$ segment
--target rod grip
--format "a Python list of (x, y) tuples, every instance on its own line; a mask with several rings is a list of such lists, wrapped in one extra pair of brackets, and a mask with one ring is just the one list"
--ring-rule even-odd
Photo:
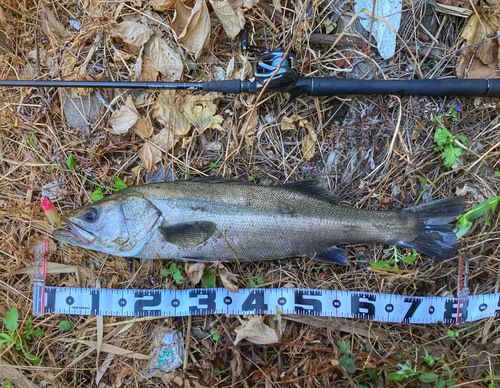
[(231, 93), (236, 94), (241, 93), (241, 81), (237, 79), (233, 80), (209, 81), (202, 83), (204, 92), (205, 91), (225, 93), (226, 94)]
[(314, 78), (299, 77), (295, 86), (301, 89), (306, 93), (316, 96), (349, 95), (388, 94), (403, 96), (408, 95), (431, 96), (490, 97), (495, 97), (500, 96), (500, 79), (448, 79), (398, 80), (356, 80), (340, 78)]

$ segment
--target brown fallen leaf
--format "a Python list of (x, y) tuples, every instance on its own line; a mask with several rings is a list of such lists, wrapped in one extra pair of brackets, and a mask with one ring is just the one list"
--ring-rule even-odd
[[(12, 365), (4, 359), (0, 358), (0, 378), (7, 379), (18, 388), (38, 388), (39, 386), (24, 376), (17, 365)], [(5, 383), (4, 388), (8, 385)]]
[(144, 168), (145, 168), (151, 173), (156, 170), (156, 164), (161, 161), (161, 152), (153, 145), (146, 141), (143, 145), (139, 154), (139, 157), (142, 163)]
[(45, 235), (40, 235), (36, 236), (32, 236), (29, 240), (27, 247), (28, 251), (30, 254), (34, 254), (36, 249), (47, 240), (48, 244), (47, 245), (47, 254), (48, 254), (56, 250), (57, 246), (51, 238), (49, 238)]
[(487, 17), (481, 13), (474, 14), (469, 18), (461, 36), (467, 44), (462, 50), (456, 66), (456, 71), (459, 78), (496, 78), (500, 76), (498, 59), (499, 43), (496, 32), (491, 26), (496, 25), (500, 22), (500, 18), (495, 15), (488, 15), (489, 23), (480, 23), (480, 17)]
[(187, 95), (185, 99), (184, 109), (183, 113), (185, 117), (195, 128), (199, 133), (203, 133), (206, 129), (213, 128), (223, 131), (221, 124), (223, 120), (222, 115), (216, 115), (217, 107), (214, 101), (218, 99), (219, 97), (217, 93), (209, 93), (203, 96), (197, 95)]
[(165, 81), (171, 82), (180, 80), (183, 72), (183, 62), (180, 54), (173, 49), (169, 44), (160, 38), (156, 37), (151, 45), (150, 54), (151, 66), (165, 76)]
[(195, 59), (199, 57), (203, 49), (209, 40), (210, 28), (210, 18), (208, 8), (204, 0), (196, 0), (192, 8), (187, 5), (183, 0), (177, 0), (175, 8), (176, 12), (172, 25), (172, 30), (178, 44), (182, 46), (189, 52), (194, 54)]
[(131, 96), (128, 96), (126, 103), (118, 110), (113, 113), (110, 119), (110, 122), (113, 128), (110, 132), (114, 134), (119, 135), (127, 133), (129, 129), (133, 127), (136, 123), (138, 119), (138, 114), (132, 101)]
[(282, 131), (291, 130), (296, 130), (297, 128), (295, 122), (297, 122), (301, 119), (298, 115), (294, 115), (291, 117), (283, 117), (283, 119), (281, 121), (281, 129)]
[(110, 33), (112, 37), (117, 37), (121, 38), (124, 42), (136, 46), (140, 47), (146, 43), (150, 39), (153, 34), (153, 30), (147, 26), (141, 23), (132, 21), (125, 21), (116, 25), (110, 25)]
[(185, 270), (188, 275), (189, 278), (193, 284), (197, 284), (200, 282), (204, 272), (205, 264), (204, 262), (187, 262), (185, 265)]
[(216, 14), (221, 22), (224, 29), (229, 38), (233, 38), (237, 36), (244, 27), (245, 21), (243, 10), (239, 8), (234, 9), (231, 3), (227, 0), (209, 0)]
[(309, 132), (302, 140), (302, 150), (303, 156), (306, 160), (310, 160), (314, 157), (316, 149), (316, 145), (317, 137), (316, 133), (313, 131), (309, 131)]
[(238, 293), (239, 293), (239, 290), (237, 284), (237, 277), (226, 268), (222, 263), (218, 262), (217, 265), (218, 271), (224, 286), (229, 292)]
[(172, 150), (178, 142), (178, 137), (175, 136), (172, 129), (165, 127), (156, 135), (152, 137), (151, 141), (161, 149), (165, 152)]
[(148, 3), (154, 10), (159, 11), (165, 11), (171, 9), (174, 5), (176, 1), (177, 0), (149, 0)]
[(158, 96), (153, 110), (154, 118), (168, 128), (173, 129), (175, 135), (184, 136), (188, 134), (191, 128), (191, 123), (186, 118), (182, 112), (182, 108), (184, 105), (184, 99), (180, 96), (178, 96), (174, 90), (162, 90)]
[(154, 130), (154, 129), (151, 123), (148, 119), (143, 117), (139, 117), (136, 123), (132, 128), (134, 132), (138, 135), (143, 137), (148, 138), (153, 134)]
[(138, 81), (144, 82), (147, 81), (151, 81), (153, 82), (157, 81), (158, 76), (159, 72), (151, 65), (151, 61), (150, 57), (144, 54), (142, 54), (141, 59), (142, 57), (142, 62), (141, 73), (138, 79)]
[(264, 323), (263, 322), (262, 316), (252, 316), (247, 323), (234, 330), (237, 334), (235, 341), (236, 346), (241, 340), (245, 339), (252, 343), (260, 345), (268, 344), (272, 344), (278, 342), (278, 338), (277, 333)]
[(42, 27), (46, 33), (50, 36), (50, 31), (54, 32), (63, 37), (67, 37), (71, 35), (64, 27), (60, 21), (56, 17), (52, 11), (45, 6), (40, 9), (39, 12), (40, 19), (42, 20)]

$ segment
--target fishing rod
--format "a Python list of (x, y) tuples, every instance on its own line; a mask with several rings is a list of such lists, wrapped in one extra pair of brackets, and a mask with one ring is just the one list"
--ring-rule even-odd
[(266, 91), (273, 92), (289, 93), (292, 100), (303, 94), (314, 96), (359, 95), (379, 94), (404, 96), (409, 95), (425, 96), (500, 97), (500, 79), (423, 79), (401, 80), (358, 80), (330, 77), (303, 77), (298, 75), (298, 59), (294, 54), (286, 53), (279, 48), (272, 51), (267, 48), (248, 45), (248, 30), (245, 26), (241, 36), (241, 49), (258, 54), (257, 60), (253, 63), (253, 81), (227, 80), (200, 82), (123, 82), (91, 81), (70, 81), (0, 80), (0, 87), (34, 87), (79, 88), (116, 88), (141, 89), (196, 90), (228, 94), (251, 93), (259, 93), (266, 83)]

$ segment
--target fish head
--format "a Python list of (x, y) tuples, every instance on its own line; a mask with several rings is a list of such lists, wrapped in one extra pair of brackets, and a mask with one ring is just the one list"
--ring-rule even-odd
[(75, 210), (61, 217), (63, 225), (55, 230), (53, 236), (61, 242), (106, 253), (130, 257), (138, 254), (151, 236), (154, 228), (161, 224), (161, 212), (152, 202), (132, 191), (127, 189)]

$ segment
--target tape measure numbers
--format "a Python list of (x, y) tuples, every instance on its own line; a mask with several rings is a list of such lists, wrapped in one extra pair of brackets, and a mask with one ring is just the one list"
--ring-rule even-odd
[(46, 313), (77, 315), (132, 316), (165, 316), (174, 317), (211, 314), (235, 314), (239, 315), (258, 314), (276, 314), (276, 306), (280, 309), (281, 313), (330, 317), (353, 318), (396, 323), (428, 324), (441, 322), (446, 323), (458, 323), (469, 322), (485, 318), (500, 316), (500, 293), (470, 296), (465, 298), (415, 297), (376, 293), (288, 288), (280, 289), (240, 289), (240, 293), (232, 293), (223, 288), (209, 289), (166, 290), (100, 289), (43, 286), (42, 290), (34, 292), (33, 310), (35, 315)]

